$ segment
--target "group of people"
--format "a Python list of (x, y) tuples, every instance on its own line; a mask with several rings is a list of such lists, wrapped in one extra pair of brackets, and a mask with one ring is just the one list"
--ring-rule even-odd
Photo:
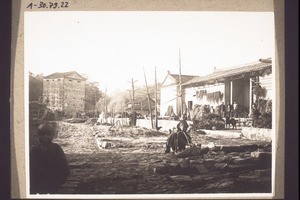
[(223, 117), (239, 117), (239, 112), (238, 105), (236, 101), (235, 100), (233, 104), (230, 104), (230, 102), (227, 102), (226, 106), (224, 103), (223, 101), (221, 105), (220, 106), (220, 116)]

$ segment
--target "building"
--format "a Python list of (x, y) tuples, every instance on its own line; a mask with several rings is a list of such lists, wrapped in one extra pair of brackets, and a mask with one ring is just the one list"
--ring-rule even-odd
[[(154, 100), (151, 98), (144, 98), (139, 97), (135, 99), (134, 104), (134, 110), (139, 113), (143, 115), (145, 115), (149, 116), (150, 113), (149, 108), (149, 103), (150, 101), (151, 109), (151, 110), (154, 116), (155, 110), (155, 100)], [(132, 100), (127, 103), (127, 107), (126, 111), (132, 111), (132, 104), (133, 104)]]
[[(169, 107), (172, 107), (175, 114), (178, 115), (181, 113), (181, 103), (180, 84), (180, 79), (178, 74), (171, 74), (168, 70), (168, 73), (161, 86), (160, 91), (160, 116), (164, 116), (166, 112), (167, 112)], [(181, 75), (181, 84), (183, 84), (193, 79), (199, 77), (197, 76), (185, 75)]]
[(207, 76), (197, 77), (187, 82), (182, 85), (185, 103), (188, 105), (188, 109), (192, 111), (194, 104), (215, 106), (220, 105), (223, 101), (226, 105), (227, 101), (232, 105), (234, 101), (243, 108), (245, 109), (245, 112), (250, 113), (253, 104), (258, 97), (254, 94), (256, 87), (261, 86), (266, 92), (264, 98), (267, 99), (272, 99), (272, 63), (270, 58), (266, 59), (261, 59), (257, 62), (229, 68), (219, 69), (215, 69), (215, 71)]
[(65, 115), (74, 116), (78, 112), (84, 112), (85, 87), (85, 83), (86, 79), (76, 72), (74, 71), (70, 71), (72, 72), (56, 73), (43, 77), (43, 99), (46, 104), (48, 108), (54, 111), (62, 111)]

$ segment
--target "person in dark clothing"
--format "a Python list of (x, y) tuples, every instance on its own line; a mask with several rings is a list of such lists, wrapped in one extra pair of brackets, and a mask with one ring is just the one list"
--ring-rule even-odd
[(233, 111), (232, 106), (229, 101), (227, 104), (226, 113), (227, 111), (226, 116), (228, 117), (232, 117), (232, 109)]
[(55, 130), (53, 126), (47, 123), (44, 123), (39, 126), (37, 130), (37, 134), (40, 145), (34, 146), (30, 152), (30, 194), (53, 194), (57, 193), (59, 188), (65, 181), (67, 177), (70, 173), (67, 160), (65, 155), (61, 147), (57, 144), (52, 142), (53, 138), (55, 134)]
[(176, 131), (168, 130), (170, 131), (170, 135), (166, 143), (166, 149), (165, 153), (170, 153), (170, 149), (171, 149), (175, 152), (181, 151), (185, 149), (187, 144), (188, 145), (191, 144), (191, 138), (189, 134), (188, 135), (189, 129), (188, 131), (189, 126), (186, 120), (186, 117), (183, 117), (177, 125), (177, 129)]
[(222, 104), (220, 106), (220, 111), (221, 117), (225, 117), (226, 107), (223, 101)]
[(181, 121), (180, 119), (180, 121), (177, 125), (177, 129), (178, 131), (182, 131), (186, 133), (189, 126), (186, 120), (188, 118), (184, 117), (183, 117)]
[(256, 105), (254, 104), (252, 107), (252, 126), (255, 127), (256, 127), (256, 122), (258, 119), (260, 115), (260, 113)]

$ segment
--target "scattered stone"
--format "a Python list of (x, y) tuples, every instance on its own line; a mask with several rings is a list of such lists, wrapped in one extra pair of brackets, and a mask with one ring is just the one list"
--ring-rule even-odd
[(208, 143), (207, 147), (211, 150), (213, 150), (214, 149), (216, 145), (212, 142)]
[(168, 174), (169, 170), (168, 172), (168, 167), (167, 169), (165, 165), (160, 165), (158, 166), (157, 166), (153, 169), (154, 173), (161, 174)]
[(86, 162), (82, 162), (78, 161), (79, 162), (75, 162), (69, 163), (69, 168), (71, 169), (78, 168), (82, 168), (87, 166), (87, 163)]
[(248, 170), (253, 170), (258, 168), (260, 167), (256, 164), (238, 164), (234, 165), (227, 165), (226, 170), (234, 172), (238, 172)]
[(237, 164), (248, 164), (253, 162), (253, 158), (237, 158), (233, 160), (232, 159), (232, 163)]
[(101, 146), (104, 150), (105, 149), (112, 147), (112, 143), (104, 141), (102, 143), (101, 141)]
[(251, 152), (251, 157), (262, 159), (267, 158), (272, 156), (272, 153), (270, 152), (266, 152), (254, 151), (256, 152)]
[(187, 158), (181, 158), (183, 159), (179, 159), (179, 163), (180, 167), (184, 169), (184, 168), (188, 168), (190, 165), (190, 160)]
[(228, 164), (226, 163), (217, 163), (213, 166), (217, 169), (221, 169), (225, 168)]
[(209, 172), (205, 165), (201, 164), (196, 165), (194, 167), (198, 170), (199, 174), (205, 174)]
[(177, 154), (178, 159), (179, 158), (183, 158), (191, 156), (200, 155), (202, 154), (201, 148), (197, 147), (191, 147), (193, 148), (189, 148), (182, 151)]
[(172, 181), (176, 181), (183, 182), (192, 181), (192, 178), (190, 176), (186, 175), (177, 175), (173, 176), (170, 176), (170, 178)]

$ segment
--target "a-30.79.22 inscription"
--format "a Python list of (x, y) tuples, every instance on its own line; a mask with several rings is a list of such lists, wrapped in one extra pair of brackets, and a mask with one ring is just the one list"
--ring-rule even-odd
[(35, 8), (42, 9), (53, 9), (68, 8), (69, 6), (69, 2), (63, 1), (65, 2), (44, 2), (40, 1), (39, 3), (29, 3), (27, 7), (27, 9), (31, 9)]

